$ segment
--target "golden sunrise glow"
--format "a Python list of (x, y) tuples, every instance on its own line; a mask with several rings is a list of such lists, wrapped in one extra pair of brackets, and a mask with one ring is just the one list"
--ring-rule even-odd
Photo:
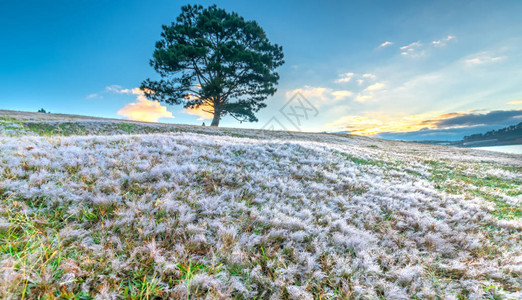
[(213, 107), (207, 104), (202, 104), (204, 105), (201, 105), (197, 108), (186, 108), (184, 111), (189, 114), (199, 116), (198, 120), (209, 120), (213, 118)]
[(345, 116), (331, 123), (326, 124), (325, 127), (330, 128), (336, 131), (346, 130), (355, 135), (368, 136), (386, 132), (404, 132), (417, 131), (423, 129), (435, 129), (440, 121), (458, 116), (465, 113), (447, 113), (433, 112), (431, 113), (426, 113), (394, 118), (381, 115), (373, 116)]

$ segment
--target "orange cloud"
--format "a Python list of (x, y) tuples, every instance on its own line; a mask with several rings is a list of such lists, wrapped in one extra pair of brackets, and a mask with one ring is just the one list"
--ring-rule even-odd
[(522, 100), (518, 100), (520, 101), (512, 101), (506, 103), (509, 105), (520, 105), (522, 104)]
[(183, 111), (189, 114), (199, 116), (198, 120), (208, 120), (213, 119), (213, 107), (207, 104), (202, 104), (204, 105), (201, 105), (197, 108), (187, 108)]
[(118, 114), (126, 117), (131, 120), (149, 122), (157, 122), (159, 118), (174, 118), (171, 112), (167, 111), (166, 107), (161, 105), (158, 101), (151, 101), (141, 94), (139, 94), (136, 102), (127, 104), (117, 112)]

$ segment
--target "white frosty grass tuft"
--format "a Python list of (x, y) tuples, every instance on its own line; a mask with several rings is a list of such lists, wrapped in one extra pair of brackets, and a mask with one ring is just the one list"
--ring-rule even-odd
[[(284, 137), (282, 133), (231, 130), (228, 134), (165, 133), (136, 135), (49, 137), (0, 137), (0, 297), (86, 297), (113, 299), (129, 297), (188, 298), (279, 298), (300, 299), (353, 297), (401, 299), (418, 298), (520, 298), (522, 253), (520, 217), (520, 157), (505, 155), (496, 157), (474, 151), (324, 134), (302, 134)], [(231, 132), (251, 138), (230, 137)]]

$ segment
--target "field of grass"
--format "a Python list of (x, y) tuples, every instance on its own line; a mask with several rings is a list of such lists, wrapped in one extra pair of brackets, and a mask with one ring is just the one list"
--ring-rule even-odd
[(522, 299), (522, 156), (440, 146), (408, 143), (337, 134), (297, 133), (146, 123), (62, 115), (0, 111), (0, 299), (229, 299)]

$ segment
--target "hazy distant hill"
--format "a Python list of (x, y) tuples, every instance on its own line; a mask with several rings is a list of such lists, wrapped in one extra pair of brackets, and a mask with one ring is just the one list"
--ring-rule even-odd
[(474, 134), (469, 136), (465, 136), (461, 144), (463, 146), (486, 146), (503, 145), (522, 144), (522, 121), (519, 124), (496, 130), (489, 131), (483, 134)]

